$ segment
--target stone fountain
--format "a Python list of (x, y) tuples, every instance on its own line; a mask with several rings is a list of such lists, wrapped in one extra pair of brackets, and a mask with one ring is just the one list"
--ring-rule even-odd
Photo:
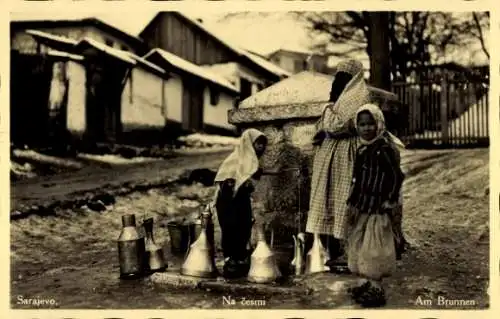
[[(252, 127), (260, 130), (268, 136), (269, 140), (268, 148), (262, 159), (263, 170), (276, 170), (280, 172), (276, 175), (264, 175), (255, 192), (255, 199), (260, 202), (265, 212), (264, 220), (276, 229), (275, 240), (280, 241), (280, 234), (286, 235), (283, 239), (288, 242), (292, 240), (291, 229), (305, 231), (305, 224), (309, 198), (313, 146), (311, 142), (314, 132), (314, 125), (321, 115), (322, 107), (328, 99), (333, 76), (309, 71), (304, 71), (279, 82), (255, 94), (241, 102), (238, 109), (232, 110), (228, 113), (229, 122), (241, 130)], [(391, 120), (401, 107), (396, 94), (369, 86), (372, 101), (380, 106), (386, 115), (389, 128), (391, 128)]]

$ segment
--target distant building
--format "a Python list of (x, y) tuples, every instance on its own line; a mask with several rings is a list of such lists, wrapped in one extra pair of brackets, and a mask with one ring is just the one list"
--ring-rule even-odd
[(239, 90), (223, 76), (194, 64), (162, 49), (156, 48), (149, 52), (144, 58), (168, 71), (169, 77), (165, 93), (167, 126), (177, 128), (186, 131), (200, 131), (217, 134), (235, 134), (235, 129), (227, 120), (227, 114), (234, 106), (239, 95)]
[(331, 72), (331, 70), (328, 66), (328, 61), (329, 57), (326, 55), (317, 54), (308, 52), (302, 52), (284, 49), (279, 49), (267, 55), (267, 59), (276, 65), (286, 70), (291, 73), (295, 74), (306, 70), (310, 71), (314, 71), (327, 74)]
[[(278, 68), (267, 61), (244, 50), (236, 47), (222, 40), (204, 26), (200, 21), (190, 18), (184, 14), (175, 11), (159, 12), (139, 35), (150, 48), (158, 48), (176, 55), (196, 65), (209, 66), (220, 65), (212, 70), (220, 72), (224, 76), (231, 72), (230, 79), (235, 86), (240, 90), (239, 100), (243, 100), (252, 94), (288, 76), (287, 72)], [(225, 65), (230, 65), (230, 72)]]
[[(171, 139), (184, 132), (202, 131), (220, 134), (237, 134), (227, 120), (227, 111), (236, 104), (240, 91), (228, 80), (218, 74), (165, 52), (166, 60), (155, 58), (157, 50), (151, 50), (143, 58), (132, 51), (144, 52), (141, 42), (132, 41), (126, 50), (121, 50), (119, 46), (112, 47), (98, 40), (112, 37), (102, 30), (90, 32), (92, 38), (86, 36), (74, 26), (69, 34), (74, 38), (44, 31), (22, 28), (20, 24), (14, 23), (11, 41), (11, 53), (12, 85), (11, 107), (13, 138), (24, 143), (43, 144), (53, 132), (65, 132), (79, 139), (94, 142), (112, 142), (136, 144), (160, 144)], [(44, 25), (37, 21), (37, 26), (45, 30)], [(150, 59), (160, 63), (165, 69), (153, 63)], [(56, 97), (60, 98), (55, 104), (52, 100)], [(29, 125), (34, 131), (25, 130)], [(57, 106), (55, 111), (51, 105)], [(89, 27), (79, 25), (85, 29)]]
[(83, 19), (59, 20), (19, 20), (11, 21), (11, 38), (14, 42), (13, 45), (18, 47), (17, 41), (21, 41), (26, 47), (24, 51), (29, 48), (34, 48), (35, 43), (26, 39), (19, 38), (19, 32), (30, 29), (41, 31), (56, 35), (62, 36), (79, 41), (84, 38), (92, 39), (113, 48), (134, 53), (140, 56), (147, 53), (148, 49), (143, 40), (137, 37), (127, 33), (96, 18), (87, 18)]

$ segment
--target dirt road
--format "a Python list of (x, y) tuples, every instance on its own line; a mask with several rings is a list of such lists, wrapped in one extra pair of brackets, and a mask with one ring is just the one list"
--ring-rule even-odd
[(96, 190), (117, 187), (129, 183), (137, 184), (143, 182), (152, 182), (164, 180), (181, 173), (185, 170), (199, 167), (216, 168), (230, 151), (222, 151), (213, 153), (185, 155), (170, 159), (146, 163), (141, 163), (126, 165), (118, 165), (114, 167), (106, 168), (93, 166), (74, 172), (51, 176), (40, 177), (16, 182), (11, 185), (11, 211), (25, 209), (33, 206), (46, 205), (52, 202), (67, 200), (73, 196)]
[[(121, 228), (121, 214), (126, 212), (153, 216), (157, 222), (155, 232), (157, 240), (164, 243), (165, 252), (169, 249), (167, 230), (159, 225), (175, 216), (186, 216), (195, 211), (209, 199), (212, 188), (187, 189), (176, 187), (165, 189), (159, 189), (119, 196), (115, 205), (103, 213), (83, 211), (59, 210), (55, 216), (42, 217), (35, 215), (11, 222), (11, 305), (15, 308), (34, 308), (20, 303), (18, 298), (34, 298), (55, 299), (59, 308), (136, 309), (222, 308), (221, 295), (198, 291), (191, 292), (159, 289), (144, 281), (128, 283), (119, 281), (116, 245), (115, 241)], [(489, 283), (489, 204), (487, 192), (489, 181), (489, 155), (487, 149), (476, 150), (409, 152), (402, 157), (407, 176), (404, 187), (404, 230), (413, 247), (403, 258), (393, 276), (384, 281), (388, 300), (387, 308), (472, 308), (477, 309), (487, 307), (489, 302), (486, 290)], [(265, 308), (311, 309), (332, 307), (331, 293), (325, 293), (312, 300), (284, 299), (280, 296), (269, 296)], [(449, 306), (437, 304), (440, 299), (469, 301), (469, 306)], [(150, 174), (164, 174), (166, 170), (159, 167)], [(205, 165), (208, 161), (206, 156), (199, 158)], [(196, 196), (178, 196), (187, 192)], [(418, 304), (418, 299), (425, 300), (426, 304)], [(189, 165), (183, 159), (179, 165)], [(181, 199), (188, 197), (195, 200)]]

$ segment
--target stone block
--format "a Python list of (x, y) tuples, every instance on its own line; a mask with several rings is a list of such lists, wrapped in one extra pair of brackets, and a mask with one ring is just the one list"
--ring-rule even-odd
[(222, 278), (210, 279), (191, 277), (181, 275), (178, 270), (173, 271), (169, 271), (152, 274), (150, 277), (150, 281), (157, 285), (181, 289), (203, 289), (221, 293), (229, 293), (253, 295), (256, 294), (265, 295), (304, 296), (310, 293), (311, 289), (302, 285), (296, 285), (292, 283), (284, 284), (273, 283), (271, 284), (259, 284), (247, 282), (246, 279), (230, 280), (226, 280)]
[(172, 287), (177, 288), (189, 288), (194, 289), (199, 287), (201, 282), (205, 279), (200, 278), (185, 276), (181, 275), (178, 270), (176, 271), (170, 271), (155, 273), (150, 276), (150, 279), (153, 283)]

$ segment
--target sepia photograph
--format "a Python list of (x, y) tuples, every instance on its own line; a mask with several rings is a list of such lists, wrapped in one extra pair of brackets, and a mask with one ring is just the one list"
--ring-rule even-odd
[(83, 13), (76, 11), (19, 11), (10, 12), (10, 308), (17, 309), (420, 309), (478, 310), (490, 308), (489, 146), (490, 58), (490, 13), (481, 11), (238, 11), (216, 12), (160, 11)]

